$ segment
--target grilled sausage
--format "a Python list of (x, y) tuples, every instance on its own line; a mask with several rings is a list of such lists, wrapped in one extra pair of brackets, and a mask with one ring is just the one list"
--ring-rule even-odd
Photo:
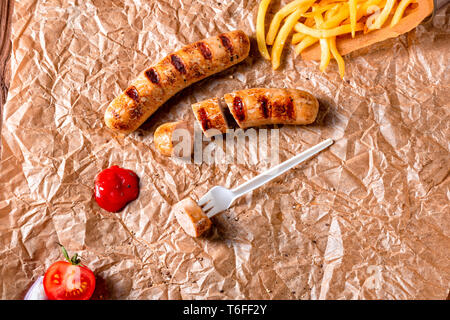
[(209, 137), (210, 135), (207, 130), (213, 128), (224, 134), (229, 126), (226, 114), (231, 114), (238, 125), (242, 128), (272, 124), (309, 124), (315, 121), (318, 112), (319, 104), (316, 98), (307, 92), (295, 89), (273, 89), (255, 88), (235, 92), (227, 94), (223, 98), (229, 110), (224, 110), (221, 105), (220, 99), (214, 98), (202, 101), (192, 105), (192, 109), (205, 134)]
[(212, 222), (197, 204), (195, 201), (190, 198), (186, 198), (175, 205), (172, 210), (173, 211), (178, 222), (185, 232), (189, 235), (193, 237), (198, 237), (205, 233), (205, 232), (211, 228)]
[(309, 124), (315, 121), (319, 108), (319, 104), (316, 98), (307, 92), (295, 89), (273, 89), (256, 88), (238, 91), (224, 95), (224, 99), (231, 113), (241, 128), (272, 124)]
[(186, 46), (180, 50), (167, 56), (155, 65), (145, 70), (133, 81), (127, 89), (113, 100), (108, 107), (105, 114), (105, 122), (108, 127), (122, 133), (129, 133), (135, 130), (165, 102), (171, 97), (184, 88), (215, 73), (222, 71), (244, 60), (249, 55), (250, 42), (247, 36), (243, 31), (237, 30), (196, 42)]
[[(218, 133), (226, 133), (228, 126), (226, 119), (221, 107), (220, 102), (218, 98), (212, 98), (192, 105), (192, 109), (197, 120), (200, 124), (205, 136), (209, 137), (213, 136)], [(209, 130), (211, 129), (215, 129), (219, 131)]]
[[(174, 146), (173, 141), (175, 137), (173, 135), (176, 130), (180, 130), (179, 135), (189, 134), (189, 141), (182, 141), (189, 144), (187, 146), (189, 149), (187, 154), (180, 155), (176, 154), (175, 156), (181, 156), (183, 157), (192, 155), (193, 145), (193, 129), (189, 122), (185, 121), (177, 121), (173, 122), (166, 123), (162, 125), (157, 128), (154, 134), (154, 143), (156, 148), (161, 154), (166, 156), (170, 156), (174, 155)], [(186, 130), (182, 132), (181, 130)]]

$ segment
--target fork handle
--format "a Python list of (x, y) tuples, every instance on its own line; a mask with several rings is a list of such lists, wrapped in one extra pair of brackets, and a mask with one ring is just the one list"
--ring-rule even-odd
[(236, 188), (231, 190), (235, 195), (232, 202), (239, 197), (249, 192), (274, 179), (290, 169), (311, 157), (329, 146), (334, 143), (332, 139), (328, 139), (291, 158), (277, 165), (262, 173), (250, 180)]

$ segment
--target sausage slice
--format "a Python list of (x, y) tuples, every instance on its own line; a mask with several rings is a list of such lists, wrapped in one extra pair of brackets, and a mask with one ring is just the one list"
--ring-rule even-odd
[[(154, 135), (154, 143), (156, 148), (162, 155), (169, 156), (173, 156), (174, 154), (174, 132), (177, 130), (186, 130), (179, 133), (181, 134), (189, 134), (190, 141), (188, 147), (191, 150), (188, 150), (189, 155), (192, 154), (193, 148), (193, 129), (188, 121), (177, 121), (163, 124), (156, 129)], [(176, 156), (180, 156), (182, 155), (175, 155)], [(182, 156), (187, 156), (186, 154)]]
[(274, 89), (254, 88), (245, 90), (238, 91), (224, 95), (224, 99), (231, 113), (238, 124), (242, 128), (273, 124), (289, 124), (302, 125), (309, 124), (315, 121), (319, 108), (319, 104), (316, 98), (309, 93), (301, 90), (293, 89)]
[(228, 126), (226, 118), (221, 107), (220, 102), (218, 98), (213, 98), (193, 104), (192, 107), (193, 112), (203, 131), (206, 137), (210, 137), (215, 135), (214, 131), (209, 129), (215, 129), (222, 133), (226, 133)]
[(205, 233), (205, 232), (211, 228), (212, 222), (197, 204), (195, 201), (190, 198), (186, 198), (175, 205), (172, 209), (178, 222), (185, 232), (189, 235), (193, 237), (198, 237)]

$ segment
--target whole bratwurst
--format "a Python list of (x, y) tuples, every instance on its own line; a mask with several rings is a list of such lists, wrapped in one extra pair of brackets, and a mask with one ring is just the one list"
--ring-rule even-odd
[(242, 61), (248, 56), (250, 48), (250, 42), (247, 36), (243, 31), (237, 30), (199, 41), (184, 47), (180, 50), (167, 56), (155, 65), (145, 70), (132, 82), (128, 88), (111, 102), (105, 113), (105, 122), (108, 127), (116, 131), (127, 134), (135, 130), (165, 102), (179, 91), (196, 82), (216, 73), (224, 70)]

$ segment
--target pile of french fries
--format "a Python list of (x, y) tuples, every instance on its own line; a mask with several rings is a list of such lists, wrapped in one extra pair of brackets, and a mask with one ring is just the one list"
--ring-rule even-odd
[[(321, 52), (320, 71), (325, 71), (332, 57), (336, 60), (341, 78), (345, 75), (345, 63), (336, 46), (336, 37), (351, 33), (353, 39), (358, 31), (365, 33), (379, 29), (391, 18), (390, 27), (394, 26), (400, 21), (406, 9), (414, 0), (302, 0), (294, 0), (283, 7), (274, 15), (266, 36), (265, 31), (265, 16), (271, 0), (262, 0), (259, 6), (257, 18), (256, 31), (258, 47), (260, 52), (265, 59), (270, 60), (274, 70), (280, 66), (281, 54), (288, 36), (293, 31), (292, 43), (295, 47), (295, 52), (298, 56), (303, 50), (319, 41)], [(270, 55), (267, 46), (273, 46)]]

